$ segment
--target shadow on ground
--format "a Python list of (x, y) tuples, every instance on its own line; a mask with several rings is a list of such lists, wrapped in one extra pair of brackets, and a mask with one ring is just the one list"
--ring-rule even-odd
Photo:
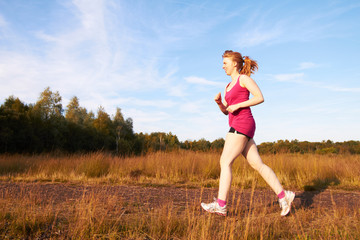
[(312, 184), (306, 185), (304, 187), (304, 192), (300, 194), (297, 195), (296, 198), (300, 199), (301, 203), (300, 202), (300, 207), (308, 208), (312, 208), (313, 202), (314, 197), (319, 194), (326, 190), (329, 186), (335, 186), (340, 184), (340, 180), (339, 179), (335, 177), (331, 177), (331, 178), (320, 179), (320, 178), (315, 179), (310, 183)]

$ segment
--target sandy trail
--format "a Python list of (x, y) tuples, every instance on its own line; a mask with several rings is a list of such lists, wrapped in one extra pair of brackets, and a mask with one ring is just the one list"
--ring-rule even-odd
[[(163, 204), (171, 202), (174, 207), (183, 207), (187, 204), (199, 205), (201, 201), (210, 202), (216, 194), (217, 189), (199, 188), (161, 187), (151, 187), (128, 185), (111, 185), (95, 184), (91, 185), (62, 183), (29, 183), (7, 182), (0, 182), (0, 198), (7, 199), (19, 199), (32, 194), (38, 203), (42, 203), (63, 204), (81, 200), (85, 196), (92, 193), (100, 201), (105, 201), (110, 197), (126, 204), (146, 206), (151, 209), (161, 206)], [(319, 207), (324, 208), (343, 207), (348, 208), (359, 209), (360, 205), (360, 191), (333, 190), (325, 189), (320, 191), (296, 191), (296, 197), (294, 201), (294, 208), (315, 208)], [(233, 187), (229, 197), (229, 205), (236, 205), (236, 203), (246, 206), (250, 204), (251, 196), (251, 189), (241, 190)], [(255, 190), (253, 194), (253, 202), (258, 202), (268, 206), (277, 205), (276, 195), (269, 189), (263, 190)]]

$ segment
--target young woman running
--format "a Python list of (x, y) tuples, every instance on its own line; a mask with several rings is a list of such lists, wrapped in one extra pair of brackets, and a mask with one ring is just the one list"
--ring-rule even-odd
[[(223, 68), (226, 74), (231, 77), (232, 81), (226, 86), (223, 101), (220, 92), (216, 95), (214, 100), (225, 115), (229, 115), (229, 121), (230, 129), (226, 136), (225, 143), (220, 160), (220, 165), (221, 169), (219, 187), (218, 197), (214, 202), (207, 204), (201, 203), (202, 208), (211, 213), (216, 213), (220, 215), (226, 215), (226, 205), (232, 179), (232, 165), (234, 160), (241, 154), (245, 157), (251, 166), (260, 173), (260, 174), (278, 196), (281, 209), (281, 216), (287, 215), (290, 211), (291, 204), (295, 196), (294, 192), (284, 190), (273, 170), (263, 163), (258, 152), (257, 147), (253, 138), (255, 130), (255, 122), (250, 107), (261, 103), (265, 100), (259, 88), (255, 82), (250, 76), (258, 67), (257, 63), (248, 57), (244, 57), (238, 52), (227, 50), (223, 55)], [(250, 92), (253, 96), (249, 99)]]

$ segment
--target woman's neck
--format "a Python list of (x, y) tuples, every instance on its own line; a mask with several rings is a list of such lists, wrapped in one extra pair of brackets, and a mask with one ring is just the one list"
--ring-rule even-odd
[(238, 81), (236, 80), (239, 78), (240, 74), (237, 72), (235, 72), (230, 75), (232, 79), (232, 82)]

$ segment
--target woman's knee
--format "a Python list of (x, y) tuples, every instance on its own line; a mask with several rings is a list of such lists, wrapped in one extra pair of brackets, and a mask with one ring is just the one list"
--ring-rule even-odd
[(260, 172), (262, 168), (264, 165), (264, 163), (260, 160), (262, 159), (258, 159), (255, 161), (249, 161), (249, 160), (248, 158), (248, 162), (252, 168), (259, 172)]
[(231, 159), (227, 157), (221, 156), (220, 161), (220, 165), (221, 169), (227, 168), (231, 168), (233, 163), (233, 159)]

